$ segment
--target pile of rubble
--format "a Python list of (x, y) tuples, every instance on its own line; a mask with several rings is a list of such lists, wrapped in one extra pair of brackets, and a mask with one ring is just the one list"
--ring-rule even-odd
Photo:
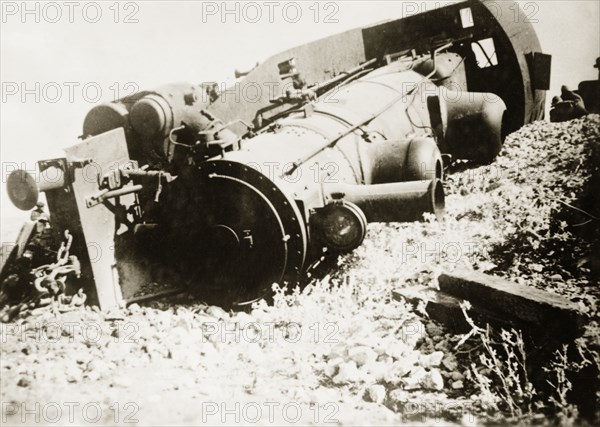
[(597, 311), (596, 302), (600, 294), (597, 280), (600, 275), (598, 251), (600, 240), (600, 206), (596, 197), (600, 174), (600, 115), (589, 115), (583, 118), (564, 123), (535, 122), (508, 136), (501, 154), (493, 164), (452, 174), (448, 178), (447, 185), (451, 194), (462, 194), (464, 198), (456, 215), (458, 219), (482, 216), (490, 226), (489, 236), (482, 236), (489, 241), (485, 261), (493, 262), (487, 272), (580, 301), (582, 309), (592, 315)]
[[(424, 323), (403, 303), (391, 300), (384, 304), (376, 297), (372, 300), (359, 283), (328, 283), (325, 279), (288, 296), (277, 289), (274, 305), (258, 304), (251, 312), (228, 313), (217, 307), (186, 303), (184, 295), (176, 308), (162, 309), (132, 305), (119, 317), (110, 317), (91, 308), (56, 315), (49, 310), (38, 312), (3, 329), (2, 400), (15, 403), (48, 393), (58, 386), (80, 391), (85, 385), (105, 384), (109, 393), (123, 393), (137, 386), (127, 374), (133, 368), (187, 372), (186, 377), (174, 376), (170, 388), (199, 390), (208, 382), (220, 391), (231, 389), (262, 401), (289, 401), (299, 405), (308, 413), (312, 405), (336, 405), (336, 419), (342, 419), (355, 411), (374, 410), (381, 421), (397, 422), (403, 418), (403, 408), (420, 400), (431, 402), (456, 402), (444, 393), (445, 388), (457, 396), (463, 388), (467, 369), (458, 365), (442, 329), (430, 322)], [(106, 411), (110, 407), (111, 401), (106, 402)], [(446, 416), (461, 417), (450, 412)]]

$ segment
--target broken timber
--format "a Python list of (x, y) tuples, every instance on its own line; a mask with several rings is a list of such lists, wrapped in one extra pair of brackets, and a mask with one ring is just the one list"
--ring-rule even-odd
[(423, 286), (415, 286), (394, 291), (395, 297), (402, 297), (411, 302), (422, 301), (426, 302), (426, 310), (431, 318), (445, 324), (452, 329), (463, 330), (469, 329), (459, 304), (463, 300), (469, 301), (472, 307), (469, 313), (476, 322), (496, 324), (503, 327), (514, 327), (526, 329), (532, 332), (536, 331), (541, 334), (553, 334), (556, 338), (577, 336), (583, 324), (584, 316), (579, 309), (578, 305), (561, 296), (526, 286), (514, 283), (501, 278), (470, 270), (458, 270), (454, 272), (442, 274), (439, 278), (440, 291)]

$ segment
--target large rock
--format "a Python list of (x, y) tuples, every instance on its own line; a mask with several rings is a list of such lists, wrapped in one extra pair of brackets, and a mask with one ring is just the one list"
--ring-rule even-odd
[(419, 389), (423, 386), (423, 382), (426, 378), (428, 374), (422, 367), (418, 367), (411, 371), (410, 375), (402, 380), (405, 390), (414, 390)]
[(374, 381), (378, 382), (384, 380), (392, 368), (392, 362), (374, 361), (363, 366), (363, 368), (367, 373), (373, 377)]
[(411, 348), (414, 348), (426, 335), (425, 326), (420, 320), (416, 319), (406, 320), (402, 326), (400, 330), (400, 339), (405, 343)]
[(375, 361), (377, 357), (377, 353), (369, 347), (365, 346), (357, 346), (349, 349), (348, 354), (349, 359), (353, 361), (360, 367), (371, 362)]
[(421, 354), (419, 357), (419, 365), (427, 369), (440, 366), (441, 362), (444, 357), (444, 353), (440, 351), (437, 351), (430, 354), (425, 355)]
[(366, 391), (366, 396), (370, 402), (381, 404), (384, 400), (386, 396), (386, 390), (384, 386), (379, 384), (375, 384), (368, 387)]
[(405, 376), (415, 369), (414, 360), (408, 359), (400, 359), (394, 362), (393, 363), (390, 370), (383, 376), (385, 381), (393, 384), (397, 384), (401, 382)]
[(425, 375), (421, 382), (422, 387), (430, 390), (441, 391), (444, 387), (444, 383), (443, 379), (439, 370), (434, 368)]
[(339, 369), (337, 375), (333, 379), (334, 384), (343, 384), (357, 382), (360, 380), (361, 376), (356, 364), (353, 360), (349, 362), (340, 364)]

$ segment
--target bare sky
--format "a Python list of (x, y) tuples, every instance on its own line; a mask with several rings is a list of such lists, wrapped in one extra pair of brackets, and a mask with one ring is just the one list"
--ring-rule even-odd
[[(2, 98), (0, 106), (0, 151), (2, 159), (2, 188), (0, 192), (0, 220), (6, 226), (6, 218), (15, 216), (15, 211), (7, 200), (4, 186), (7, 174), (15, 164), (25, 163), (25, 167), (32, 168), (35, 160), (62, 155), (61, 148), (75, 143), (85, 115), (95, 101), (102, 102), (131, 93), (132, 88), (147, 89), (163, 83), (178, 81), (198, 82), (230, 79), (235, 68), (245, 69), (281, 50), (345, 30), (389, 19), (395, 19), (448, 2), (420, 1), (396, 1), (298, 2), (299, 8), (286, 2), (255, 2), (250, 6), (232, 3), (181, 1), (98, 2), (91, 5), (81, 2), (26, 3), (29, 13), (25, 13), (22, 2), (3, 1), (0, 35), (0, 79), (2, 83)], [(562, 83), (576, 88), (578, 81), (597, 78), (597, 70), (592, 67), (596, 57), (600, 56), (600, 1), (541, 0), (519, 2), (532, 19), (544, 52), (553, 55), (552, 93), (556, 93)], [(223, 15), (225, 6), (234, 12)], [(32, 91), (23, 98), (23, 88)], [(2, 239), (9, 234), (3, 228)], [(245, 18), (259, 22), (246, 22)]]

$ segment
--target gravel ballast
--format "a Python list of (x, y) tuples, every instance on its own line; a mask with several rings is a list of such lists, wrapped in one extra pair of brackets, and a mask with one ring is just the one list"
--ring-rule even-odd
[[(238, 407), (242, 422), (261, 425), (275, 423), (328, 423), (354, 424), (364, 418), (375, 424), (424, 423), (441, 422), (471, 424), (484, 420), (474, 402), (479, 399), (468, 370), (453, 348), (462, 337), (449, 335), (442, 326), (428, 320), (421, 307), (393, 299), (393, 290), (416, 284), (436, 287), (439, 274), (459, 267), (474, 269), (563, 296), (578, 303), (592, 325), (597, 320), (598, 278), (598, 213), (593, 183), (599, 175), (600, 115), (591, 115), (566, 123), (535, 122), (508, 136), (500, 156), (491, 165), (452, 164), (446, 175), (446, 217), (442, 223), (429, 216), (422, 222), (395, 224), (370, 224), (364, 244), (352, 253), (339, 257), (335, 268), (302, 289), (284, 290), (276, 287), (273, 303), (259, 302), (246, 312), (228, 312), (182, 295), (144, 305), (135, 304), (120, 313), (104, 314), (90, 307), (60, 314), (44, 307), (1, 327), (0, 399), (7, 424), (34, 423), (36, 417), (23, 409), (60, 407), (60, 423), (89, 423), (99, 408), (101, 424), (125, 424), (127, 415), (143, 424), (234, 424), (235, 416), (223, 410)], [(67, 402), (82, 402), (70, 412)]]

